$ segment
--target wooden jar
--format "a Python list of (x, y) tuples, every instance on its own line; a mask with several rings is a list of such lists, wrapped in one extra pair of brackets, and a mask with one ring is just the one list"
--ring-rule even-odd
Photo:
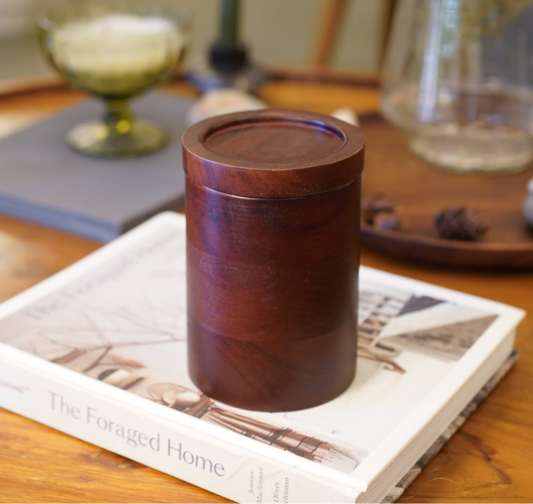
[(266, 411), (296, 410), (318, 405), (334, 398), (345, 390), (354, 379), (357, 347), (356, 327), (360, 212), (360, 176), (363, 168), (364, 139), (360, 130), (344, 122), (323, 115), (294, 111), (266, 110), (232, 114), (205, 120), (189, 128), (183, 136), (184, 169), (187, 175), (186, 195), (189, 373), (198, 388), (215, 399), (237, 407)]

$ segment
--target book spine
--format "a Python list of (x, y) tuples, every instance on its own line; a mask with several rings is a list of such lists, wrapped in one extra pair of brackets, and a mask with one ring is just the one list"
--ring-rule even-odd
[(211, 444), (201, 432), (146, 412), (127, 404), (118, 402), (87, 387), (70, 384), (63, 379), (50, 373), (46, 374), (33, 368), (26, 362), (18, 362), (2, 354), (0, 344), (0, 406), (6, 409), (133, 460), (238, 502), (277, 502), (284, 503), (309, 502), (354, 502), (356, 497), (354, 489), (337, 488), (329, 482), (275, 465), (272, 461), (243, 450), (223, 440)]

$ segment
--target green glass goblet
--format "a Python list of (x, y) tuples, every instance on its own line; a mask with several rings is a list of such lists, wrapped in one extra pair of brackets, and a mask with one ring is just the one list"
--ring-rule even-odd
[(166, 143), (166, 134), (163, 128), (155, 123), (135, 118), (129, 107), (129, 100), (157, 84), (173, 76), (187, 48), (190, 24), (188, 16), (176, 8), (171, 1), (159, 0), (142, 1), (138, 0), (78, 0), (74, 2), (66, 0), (58, 0), (47, 5), (39, 19), (39, 35), (41, 46), (51, 65), (61, 74), (68, 84), (104, 100), (107, 109), (102, 119), (85, 122), (74, 127), (67, 135), (67, 141), (75, 149), (84, 154), (100, 157), (133, 157), (158, 150)]

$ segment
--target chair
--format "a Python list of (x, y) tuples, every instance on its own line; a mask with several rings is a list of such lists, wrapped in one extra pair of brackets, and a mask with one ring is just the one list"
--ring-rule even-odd
[[(325, 67), (331, 64), (342, 27), (342, 23), (346, 16), (347, 9), (351, 1), (362, 1), (360, 0), (326, 0), (323, 8), (318, 14), (322, 20), (319, 24), (319, 29), (318, 40), (315, 52), (312, 59), (312, 64), (319, 67)], [(394, 11), (398, 0), (381, 0), (386, 2), (383, 19), (384, 27), (384, 36), (381, 42), (380, 53), (380, 65), (383, 60), (385, 50), (392, 22)]]

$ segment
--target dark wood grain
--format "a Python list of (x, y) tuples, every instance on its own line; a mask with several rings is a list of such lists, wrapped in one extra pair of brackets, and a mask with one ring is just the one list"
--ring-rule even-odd
[(317, 405), (336, 397), (351, 384), (355, 370), (356, 338), (354, 308), (357, 294), (359, 185), (356, 181), (343, 189), (305, 198), (264, 199), (238, 198), (202, 188), (188, 181), (186, 198), (188, 257), (189, 371), (193, 380), (200, 389), (215, 399), (242, 408), (272, 411), (296, 410)]
[(272, 109), (262, 111), (242, 112), (231, 116), (215, 117), (193, 125), (183, 135), (184, 155), (184, 166), (188, 177), (197, 184), (228, 194), (258, 198), (302, 197), (332, 190), (348, 185), (361, 175), (364, 159), (364, 139), (360, 130), (346, 123), (324, 115), (308, 112), (294, 112)]
[(220, 401), (243, 408), (271, 411), (285, 411), (312, 407), (334, 398), (349, 386), (354, 377), (357, 342), (355, 313), (359, 256), (360, 175), (363, 163), (364, 141), (359, 129), (321, 115), (276, 110), (235, 114), (205, 121), (189, 129), (184, 135), (184, 168), (187, 174), (186, 210), (187, 218), (187, 247), (189, 371), (194, 382), (202, 391)]
[[(366, 167), (363, 177), (363, 200), (381, 192), (398, 205), (404, 228), (396, 232), (378, 230), (363, 224), (361, 238), (363, 245), (374, 250), (399, 257), (442, 265), (481, 268), (493, 267), (508, 268), (533, 268), (533, 230), (529, 228), (522, 214), (522, 203), (526, 195), (526, 183), (533, 175), (531, 168), (522, 173), (498, 176), (464, 175), (437, 169), (416, 158), (408, 151), (407, 140), (402, 132), (385, 121), (380, 115), (373, 114), (363, 117), (362, 126), (368, 145)], [(481, 240), (474, 242), (439, 239), (433, 216), (449, 205), (468, 205), (480, 210), (490, 221), (489, 231)]]

